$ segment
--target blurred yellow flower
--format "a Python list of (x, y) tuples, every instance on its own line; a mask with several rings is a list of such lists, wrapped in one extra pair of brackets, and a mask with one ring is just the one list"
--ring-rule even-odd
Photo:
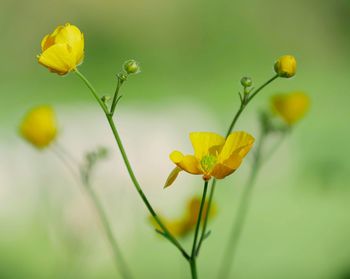
[(296, 67), (297, 65), (295, 57), (290, 55), (285, 55), (281, 57), (275, 62), (274, 69), (275, 67), (275, 72), (281, 77), (289, 78), (295, 75), (296, 73)]
[(20, 126), (20, 132), (23, 138), (38, 148), (43, 148), (48, 146), (55, 138), (57, 134), (57, 126), (56, 121), (55, 114), (52, 108), (48, 106), (39, 106), (29, 111), (24, 118)]
[(310, 105), (310, 101), (308, 96), (302, 92), (293, 92), (288, 94), (278, 94), (273, 96), (271, 100), (272, 107), (273, 111), (279, 115), (288, 125), (293, 125), (305, 115), (308, 110)]
[(47, 68), (52, 72), (56, 73), (60, 75), (64, 75), (73, 70), (82, 62), (84, 54), (84, 39), (83, 35), (79, 29), (75, 26), (68, 23), (63, 26), (59, 26), (55, 29), (53, 33), (47, 35), (43, 38), (41, 43), (42, 53), (38, 57), (38, 62)]
[(249, 134), (241, 131), (232, 133), (226, 139), (223, 137), (217, 134), (209, 132), (194, 132), (190, 133), (190, 137), (195, 155), (184, 155), (178, 151), (174, 151), (170, 154), (170, 158), (177, 166), (170, 174), (166, 182), (164, 187), (170, 186), (176, 178), (179, 172), (183, 170), (191, 174), (197, 175), (202, 174), (204, 180), (208, 180), (212, 177), (219, 179), (221, 179), (234, 172), (240, 165), (243, 159), (252, 147), (255, 139)]
[[(175, 236), (179, 237), (183, 237), (195, 229), (199, 212), (201, 199), (196, 196), (189, 200), (187, 204), (186, 209), (182, 217), (178, 219), (172, 220), (167, 219), (163, 217), (161, 218), (163, 222), (169, 231)], [(212, 203), (210, 212), (208, 217), (211, 219), (216, 215), (217, 209), (216, 204)], [(202, 221), (206, 218), (208, 202), (205, 201), (203, 211), (202, 217)], [(158, 225), (155, 222), (153, 218), (151, 220), (153, 225), (158, 229), (160, 229)]]

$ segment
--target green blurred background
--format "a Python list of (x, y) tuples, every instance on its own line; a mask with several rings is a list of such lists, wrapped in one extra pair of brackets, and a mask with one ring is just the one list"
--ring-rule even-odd
[[(136, 278), (189, 278), (189, 268), (178, 252), (170, 244), (156, 236), (147, 220), (147, 212), (130, 183), (102, 114), (87, 90), (73, 74), (63, 77), (51, 74), (36, 61), (42, 37), (60, 24), (71, 21), (85, 33), (86, 55), (81, 69), (102, 94), (112, 94), (115, 84), (115, 74), (119, 72), (124, 61), (133, 57), (142, 64), (142, 73), (130, 79), (123, 89), (124, 95), (117, 118), (131, 160), (147, 194), (156, 208), (169, 217), (181, 215), (187, 199), (201, 192), (199, 177), (182, 176), (170, 190), (162, 191), (162, 184), (172, 167), (167, 155), (174, 149), (190, 151), (188, 131), (207, 130), (223, 133), (239, 103), (237, 92), (240, 88), (239, 81), (243, 75), (250, 75), (257, 86), (273, 75), (273, 61), (283, 54), (294, 54), (298, 61), (298, 73), (294, 79), (279, 79), (266, 89), (249, 107), (236, 127), (257, 135), (257, 111), (267, 106), (269, 95), (278, 92), (301, 90), (307, 92), (313, 101), (311, 110), (261, 171), (232, 277), (245, 279), (264, 278), (275, 279), (350, 278), (350, 206), (349, 119), (350, 4), (348, 0), (279, 1), (275, 0), (217, 1), (200, 0), (94, 1), (71, 0), (47, 1), (2, 0), (0, 7), (0, 97), (0, 278), (120, 278), (114, 267), (109, 250), (93, 211), (74, 181), (50, 150), (38, 152), (18, 138), (17, 128), (25, 112), (34, 105), (49, 104), (56, 108), (60, 127), (60, 143), (80, 160), (86, 151), (101, 145), (107, 146), (111, 151), (110, 159), (100, 165), (95, 175), (95, 186), (113, 223), (113, 228)], [(213, 233), (206, 242), (198, 263), (200, 278), (216, 278), (229, 230), (250, 167), (249, 158), (238, 172), (218, 185), (216, 199), (218, 214), (209, 226)], [(189, 249), (192, 238), (181, 240)]]

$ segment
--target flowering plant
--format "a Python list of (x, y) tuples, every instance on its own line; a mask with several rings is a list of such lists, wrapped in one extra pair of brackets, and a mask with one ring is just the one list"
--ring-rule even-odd
[[(84, 36), (78, 27), (68, 23), (63, 26), (57, 27), (52, 33), (45, 36), (41, 43), (42, 52), (37, 58), (39, 63), (47, 68), (51, 72), (60, 75), (65, 75), (72, 72), (85, 84), (103, 112), (109, 125), (133, 185), (149, 213), (154, 229), (175, 247), (189, 264), (192, 278), (198, 278), (197, 262), (203, 242), (209, 236), (208, 225), (209, 218), (215, 215), (216, 209), (213, 200), (217, 180), (223, 179), (237, 170), (245, 160), (254, 146), (252, 170), (248, 180), (230, 236), (219, 278), (226, 278), (229, 273), (243, 227), (252, 191), (259, 169), (264, 161), (263, 144), (270, 134), (277, 133), (284, 136), (289, 132), (294, 124), (303, 117), (309, 106), (309, 101), (306, 95), (300, 92), (273, 96), (271, 100), (272, 112), (265, 112), (261, 114), (260, 123), (261, 134), (258, 138), (245, 131), (234, 131), (235, 125), (249, 103), (267, 86), (279, 78), (289, 78), (294, 76), (296, 72), (296, 59), (290, 55), (283, 56), (276, 61), (273, 76), (260, 86), (254, 89), (252, 79), (244, 76), (241, 81), (242, 91), (239, 95), (240, 99), (240, 105), (234, 114), (225, 136), (210, 132), (191, 132), (190, 137), (194, 151), (194, 155), (185, 155), (179, 151), (173, 151), (170, 155), (170, 160), (176, 165), (165, 182), (165, 189), (173, 184), (181, 170), (194, 175), (199, 175), (204, 182), (202, 198), (195, 197), (190, 200), (183, 216), (176, 220), (169, 220), (158, 214), (145, 194), (135, 174), (124, 147), (113, 117), (116, 113), (116, 108), (122, 96), (120, 92), (121, 87), (131, 76), (140, 72), (140, 67), (137, 61), (129, 60), (124, 63), (122, 71), (117, 74), (117, 83), (115, 93), (111, 96), (100, 96), (90, 82), (78, 69), (78, 65), (83, 62), (84, 54)], [(114, 253), (115, 263), (123, 278), (133, 278), (132, 270), (126, 261), (115, 237), (111, 230), (108, 218), (100, 201), (91, 184), (91, 173), (97, 161), (105, 157), (107, 152), (103, 149), (88, 153), (83, 164), (79, 166), (79, 180), (92, 200)], [(58, 134), (56, 120), (53, 109), (47, 106), (40, 106), (30, 111), (25, 117), (20, 127), (21, 136), (33, 145), (39, 148), (49, 147)], [(190, 250), (185, 249), (179, 238), (189, 235), (194, 230), (192, 246)], [(281, 122), (275, 121), (280, 116)]]

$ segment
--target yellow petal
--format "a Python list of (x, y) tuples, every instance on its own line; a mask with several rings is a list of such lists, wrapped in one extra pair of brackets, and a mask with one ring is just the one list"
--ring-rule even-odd
[(57, 132), (57, 127), (56, 120), (54, 112), (52, 108), (48, 106), (40, 106), (31, 110), (25, 117), (20, 126), (20, 132), (23, 138), (38, 148), (43, 148), (47, 146), (55, 139)]
[(216, 165), (215, 166), (211, 172), (210, 175), (215, 177), (217, 179), (222, 179), (231, 174), (238, 168), (241, 161), (240, 161), (237, 167), (231, 167), (222, 163), (220, 163)]
[(51, 71), (63, 75), (74, 69), (76, 66), (76, 54), (72, 52), (71, 48), (66, 44), (55, 44), (44, 51), (38, 58), (38, 62), (49, 69)]
[(54, 39), (51, 35), (47, 35), (42, 39), (41, 44), (42, 51), (44, 51), (48, 48), (54, 44)]
[[(197, 222), (199, 211), (200, 210), (201, 198), (200, 198), (196, 196), (189, 200), (187, 204), (186, 213), (184, 219), (187, 224), (188, 229), (190, 230), (194, 229)], [(202, 216), (202, 221), (206, 218), (208, 206), (208, 201), (205, 201), (204, 204)], [(212, 203), (212, 206), (210, 210), (208, 218), (212, 218), (216, 213), (216, 207), (215, 203)]]
[(182, 169), (178, 167), (177, 167), (172, 170), (172, 171), (169, 175), (165, 183), (164, 188), (166, 188), (172, 185), (173, 181), (174, 182), (178, 175), (181, 170), (182, 172)]
[(57, 30), (57, 34), (55, 36), (55, 43), (66, 43), (71, 45), (82, 40), (82, 33), (79, 29), (79, 28), (75, 26), (68, 23), (66, 25)]
[(82, 39), (74, 44), (72, 46), (73, 51), (75, 52), (76, 60), (76, 65), (80, 65), (83, 60), (84, 56), (84, 37), (82, 33)]
[(234, 132), (229, 135), (219, 155), (219, 162), (223, 163), (227, 160), (230, 160), (234, 158), (230, 158), (235, 154), (237, 154), (242, 157), (243, 157), (248, 153), (252, 146), (255, 140), (254, 137), (247, 133), (242, 131), (238, 131), (240, 132)]
[(79, 28), (75, 26), (68, 23), (58, 31), (56, 36), (55, 37), (55, 43), (60, 44), (58, 43), (63, 43), (67, 44), (71, 46), (72, 50), (75, 54), (75, 63), (76, 65), (80, 64), (83, 58), (84, 52), (84, 37), (82, 33), (79, 29)]
[(217, 155), (214, 153), (218, 153), (221, 149), (223, 145), (225, 142), (225, 138), (215, 133), (207, 132), (194, 132), (190, 133), (190, 138), (194, 150), (195, 156), (198, 160), (201, 160), (203, 156), (210, 154)]
[(169, 155), (171, 156), (169, 156), (172, 161), (176, 164), (180, 163), (182, 160), (184, 156), (180, 151), (174, 151)]
[(305, 115), (308, 110), (310, 105), (310, 101), (308, 96), (302, 92), (293, 92), (288, 94), (280, 94), (273, 96), (271, 101), (273, 110), (288, 124), (291, 125), (295, 123), (299, 120)]
[(44, 51), (51, 46), (55, 44), (55, 38), (56, 36), (60, 31), (63, 27), (64, 26), (58, 26), (54, 31), (53, 33), (47, 35), (42, 39), (41, 44), (42, 51)]
[(201, 174), (202, 172), (199, 166), (199, 163), (197, 158), (191, 155), (188, 155), (184, 156), (181, 152), (177, 151), (175, 151), (170, 154), (170, 158), (178, 167), (187, 172), (193, 174)]
[(170, 232), (174, 235), (178, 237), (183, 237), (188, 234), (189, 230), (187, 223), (186, 223), (182, 220), (175, 220), (173, 221), (167, 221), (166, 224), (167, 227)]

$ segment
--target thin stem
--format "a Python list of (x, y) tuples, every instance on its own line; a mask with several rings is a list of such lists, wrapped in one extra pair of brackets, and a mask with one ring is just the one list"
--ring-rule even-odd
[(119, 247), (119, 246), (113, 234), (112, 229), (108, 220), (106, 213), (103, 208), (100, 201), (95, 192), (91, 186), (91, 185), (87, 184), (86, 187), (85, 187), (97, 211), (100, 218), (101, 223), (107, 237), (111, 245), (112, 250), (114, 254), (115, 262), (116, 265), (118, 266), (123, 278), (132, 278), (132, 277), (129, 270), (128, 271), (127, 265)]
[(63, 164), (72, 174), (76, 181), (78, 185), (82, 185), (92, 202), (95, 208), (101, 222), (102, 227), (111, 246), (112, 251), (114, 256), (114, 262), (117, 268), (120, 272), (124, 278), (128, 279), (132, 278), (132, 277), (125, 261), (118, 244), (114, 236), (109, 222), (106, 214), (95, 192), (89, 183), (89, 179), (84, 179), (83, 175), (79, 178), (73, 166), (75, 162), (71, 156), (67, 156), (68, 152), (60, 145), (60, 152), (54, 149), (54, 153), (57, 157)]
[(178, 248), (184, 257), (188, 260), (191, 258), (181, 245), (165, 226), (158, 216), (148, 200), (141, 187), (135, 175), (131, 166), (123, 145), (120, 137), (114, 122), (111, 114), (109, 113), (104, 104), (97, 96), (97, 94), (95, 90), (88, 80), (81, 73), (76, 70), (77, 74), (87, 86), (95, 97), (98, 102), (103, 110), (107, 119), (115, 139), (127, 170), (135, 188), (148, 210), (165, 234), (167, 239)]
[(254, 91), (255, 92), (250, 93), (248, 99), (247, 104), (263, 89), (268, 85), (273, 82), (273, 81), (279, 77), (279, 75), (275, 74), (277, 75), (275, 75), (271, 78), (268, 80)]
[[(256, 95), (263, 89), (268, 85), (278, 78), (278, 75), (274, 75), (273, 77), (268, 80), (254, 91), (253, 92), (249, 94), (248, 98), (245, 98), (241, 100), (241, 104), (239, 108), (235, 114), (226, 134), (226, 139), (232, 131), (235, 125), (245, 108)], [(205, 238), (207, 228), (208, 218), (214, 194), (216, 185), (216, 179), (213, 179), (211, 186), (208, 202), (207, 211), (204, 221), (203, 229), (202, 230), (197, 253), (199, 253), (201, 245)]]
[(200, 226), (202, 219), (203, 210), (206, 199), (207, 190), (208, 186), (208, 181), (205, 181), (203, 191), (201, 202), (198, 215), (197, 220), (192, 248), (191, 257), (189, 261), (190, 263), (192, 277), (193, 279), (197, 279), (196, 261), (197, 251), (197, 242)]
[(277, 142), (278, 143), (275, 143), (271, 149), (267, 151), (265, 151), (264, 159), (264, 163), (265, 163), (270, 160), (270, 159), (275, 153), (277, 151), (284, 141), (286, 137), (287, 133), (285, 130), (283, 133)]
[(205, 202), (206, 198), (207, 191), (208, 185), (208, 181), (205, 181), (204, 186), (201, 202), (198, 216), (195, 231), (193, 243), (191, 256), (193, 259), (196, 255), (197, 240), (199, 231), (200, 225), (202, 219), (202, 215)]
[(114, 95), (110, 111), (110, 115), (112, 115), (113, 117), (114, 114), (117, 103), (118, 103), (119, 91), (121, 87), (121, 86), (123, 83), (120, 78), (118, 75), (117, 80), (118, 78), (117, 85)]
[(67, 151), (62, 152), (61, 147), (57, 147), (59, 146), (56, 144), (54, 145), (53, 145), (51, 149), (50, 149), (53, 153), (60, 161), (66, 168), (69, 171), (76, 182), (78, 184), (80, 184), (80, 179), (79, 175), (76, 171), (72, 163), (70, 162), (74, 162), (67, 156), (65, 156), (65, 152)]
[(266, 133), (262, 132), (259, 143), (257, 147), (255, 159), (252, 167), (252, 171), (248, 181), (244, 188), (244, 191), (238, 208), (237, 215), (236, 219), (233, 224), (231, 230), (229, 241), (225, 251), (221, 269), (220, 273), (218, 278), (228, 278), (237, 249), (238, 245), (241, 235), (245, 223), (248, 210), (249, 210), (251, 198), (257, 175), (260, 168), (260, 161), (262, 150), (263, 143), (265, 139)]
[(86, 78), (78, 69), (75, 69), (74, 71), (77, 75), (86, 85), (90, 90), (93, 96), (99, 104), (102, 109), (105, 113), (106, 114), (108, 114), (108, 110), (106, 106), (103, 102), (98, 96), (97, 92), (93, 86)]
[(239, 108), (234, 117), (232, 121), (226, 134), (226, 136), (227, 138), (232, 131), (238, 119), (245, 108), (256, 95), (263, 89), (272, 82), (280, 76), (276, 75), (274, 76), (268, 80), (253, 92), (249, 94), (248, 98), (244, 100), (246, 101), (245, 102), (241, 102), (240, 108)]
[(211, 187), (209, 195), (208, 203), (205, 217), (204, 218), (203, 225), (201, 233), (201, 235), (198, 246), (196, 252), (197, 257), (199, 253), (199, 252), (203, 242), (206, 237), (205, 237), (207, 232), (208, 216), (210, 208), (209, 207), (209, 200), (210, 202), (213, 198), (213, 197), (215, 190), (216, 181), (214, 178), (211, 185)]

